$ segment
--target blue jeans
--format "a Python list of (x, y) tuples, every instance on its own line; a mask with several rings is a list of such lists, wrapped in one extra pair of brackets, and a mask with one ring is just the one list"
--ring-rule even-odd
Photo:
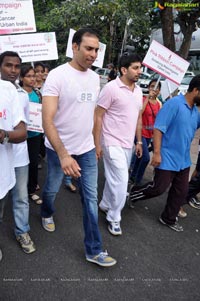
[(134, 178), (135, 182), (135, 183), (140, 184), (140, 183), (142, 179), (146, 168), (150, 160), (150, 157), (148, 147), (151, 141), (151, 138), (147, 138), (143, 137), (142, 138), (143, 146), (142, 144), (143, 150), (143, 154), (141, 158), (138, 158), (135, 154), (135, 153), (133, 154), (131, 162), (131, 166), (133, 167), (132, 171), (130, 175), (130, 178)]
[[(81, 155), (76, 156), (74, 155), (73, 157), (78, 163), (81, 169), (81, 176), (78, 180), (79, 190), (80, 192), (83, 210), (83, 221), (85, 236), (84, 242), (85, 246), (85, 250), (87, 255), (95, 255), (99, 254), (102, 250), (102, 243), (98, 225), (98, 218), (97, 195), (97, 166), (96, 153), (94, 149), (90, 151)], [(48, 168), (46, 181), (44, 186), (43, 195), (43, 202), (41, 206), (41, 216), (45, 218), (52, 216), (55, 211), (54, 202), (58, 191), (61, 185), (64, 175), (63, 171), (61, 167), (59, 159), (55, 151), (47, 148), (46, 151)]]
[(69, 185), (72, 184), (72, 177), (67, 175), (65, 175), (64, 178), (64, 183), (65, 185)]
[(11, 193), (13, 205), (13, 212), (15, 223), (15, 235), (17, 236), (24, 233), (28, 232), (30, 230), (29, 221), (29, 209), (28, 188), (28, 165), (24, 166), (15, 168), (16, 182), (15, 186), (11, 189)]

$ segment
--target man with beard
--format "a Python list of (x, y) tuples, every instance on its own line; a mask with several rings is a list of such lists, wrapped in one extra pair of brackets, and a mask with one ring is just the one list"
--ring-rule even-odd
[(136, 84), (141, 73), (141, 59), (136, 53), (128, 56), (121, 56), (119, 64), (120, 77), (106, 84), (99, 96), (96, 114), (94, 132), (96, 151), (98, 159), (103, 155), (105, 174), (106, 180), (102, 199), (100, 203), (100, 209), (106, 212), (106, 218), (108, 222), (108, 229), (111, 234), (116, 235), (121, 235), (122, 231), (120, 226), (121, 216), (121, 211), (125, 205), (128, 179), (128, 170), (130, 163), (135, 135), (137, 136), (136, 155), (141, 157), (142, 153), (142, 138), (141, 136), (142, 122), (141, 112), (143, 103), (142, 100), (142, 91)]
[(183, 227), (177, 222), (178, 213), (186, 198), (188, 190), (188, 185), (189, 171), (191, 163), (190, 156), (190, 146), (196, 130), (200, 125), (200, 119), (197, 107), (200, 103), (200, 75), (196, 75), (191, 81), (186, 94), (176, 96), (169, 100), (158, 113), (154, 127), (154, 153), (152, 158), (151, 165), (155, 167), (155, 173), (153, 181), (141, 187), (132, 187), (128, 200), (128, 203), (130, 207), (137, 201), (155, 197), (163, 193), (170, 186), (168, 194), (166, 206), (159, 219), (161, 223), (178, 232), (183, 231)]

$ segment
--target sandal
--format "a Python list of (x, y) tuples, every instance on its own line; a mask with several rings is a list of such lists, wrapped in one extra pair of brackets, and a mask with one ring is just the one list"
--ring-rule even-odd
[(67, 189), (71, 192), (75, 193), (77, 190), (76, 186), (75, 186), (71, 183), (72, 184), (67, 184), (65, 185), (66, 189)]
[(38, 195), (35, 194), (31, 194), (30, 193), (29, 198), (33, 201), (38, 205), (42, 204), (42, 201)]

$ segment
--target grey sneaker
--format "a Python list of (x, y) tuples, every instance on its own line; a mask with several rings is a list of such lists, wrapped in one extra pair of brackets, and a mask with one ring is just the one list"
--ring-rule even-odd
[(159, 217), (160, 224), (161, 222), (162, 224), (167, 226), (173, 230), (177, 232), (182, 232), (183, 231), (183, 227), (177, 222), (177, 219), (176, 222), (173, 224), (168, 224), (161, 218), (163, 217)]
[(35, 250), (36, 252), (36, 248), (28, 233), (23, 233), (25, 234), (21, 234), (16, 237), (17, 240), (25, 253), (29, 254), (34, 252)]
[(55, 230), (55, 224), (52, 216), (48, 218), (43, 218), (42, 216), (42, 225), (45, 230), (49, 232), (54, 232)]
[(87, 261), (94, 263), (103, 267), (109, 267), (114, 265), (118, 262), (116, 260), (108, 255), (107, 251), (103, 252), (101, 252), (97, 255), (93, 256), (94, 255), (87, 255), (86, 258)]
[(190, 206), (196, 209), (200, 209), (200, 202), (197, 197), (193, 197), (188, 201), (190, 202), (188, 202)]

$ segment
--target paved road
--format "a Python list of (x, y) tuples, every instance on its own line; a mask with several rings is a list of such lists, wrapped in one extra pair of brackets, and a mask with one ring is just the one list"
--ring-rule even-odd
[[(48, 233), (42, 229), (40, 219), (40, 206), (30, 203), (30, 213), (31, 235), (37, 245), (37, 251), (29, 255), (22, 252), (15, 241), (13, 233), (13, 221), (10, 201), (7, 202), (4, 220), (0, 227), (0, 242), (4, 257), (0, 265), (0, 301), (6, 301), (13, 300), (17, 301), (38, 300), (50, 301), (61, 300), (92, 300), (154, 300), (188, 300), (200, 300), (200, 295), (199, 277), (200, 273), (200, 231), (199, 216), (200, 212), (187, 206), (188, 218), (180, 220), (185, 230), (181, 233), (177, 233), (159, 223), (158, 218), (165, 203), (166, 195), (137, 203), (134, 209), (124, 208), (122, 224), (123, 235), (119, 237), (114, 237), (108, 233), (104, 214), (99, 212), (99, 222), (105, 248), (118, 260), (118, 264), (110, 269), (102, 268), (85, 261), (83, 247), (82, 215), (81, 206), (78, 194), (72, 194), (61, 187), (56, 203), (57, 212), (55, 216), (56, 228), (55, 233)], [(99, 180), (99, 198), (102, 194), (103, 182), (103, 170), (102, 163), (100, 163)], [(193, 164), (196, 160), (198, 138), (195, 139), (192, 148)], [(45, 177), (45, 164), (40, 172), (40, 185), (42, 185)], [(145, 177), (146, 181), (150, 178), (152, 171), (149, 167)]]

